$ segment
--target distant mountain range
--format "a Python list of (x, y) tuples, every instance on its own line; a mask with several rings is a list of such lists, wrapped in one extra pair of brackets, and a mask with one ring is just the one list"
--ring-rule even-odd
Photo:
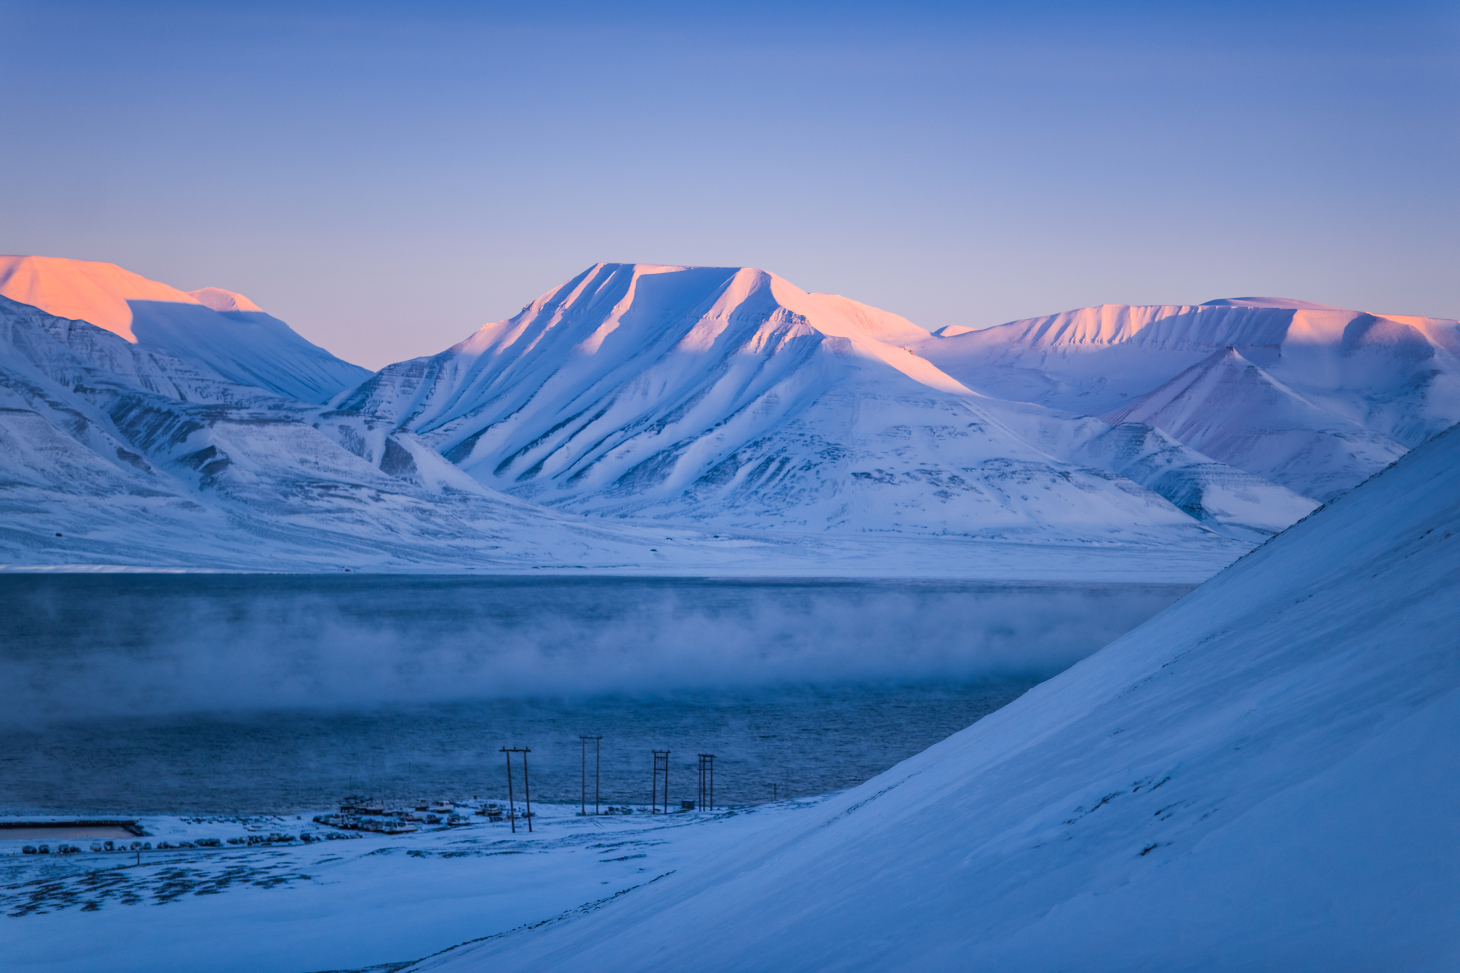
[(1102, 306), (1019, 322), (922, 343), (916, 350), (951, 375), (984, 394), (1038, 403), (1065, 413), (1099, 415), (1108, 423), (1138, 422), (1158, 429), (1207, 456), (1326, 502), (1460, 419), (1460, 326), (1453, 320), (1369, 314), (1284, 299), (1242, 298), (1191, 306)]
[(0, 460), (0, 504), (11, 527), (0, 532), (0, 559), (14, 563), (150, 563), (226, 567), (534, 568), (775, 571), (780, 564), (831, 575), (855, 562), (899, 573), (957, 550), (959, 559), (1018, 548), (1029, 573), (1057, 575), (1056, 564), (1163, 553), (1189, 575), (1209, 572), (1371, 475), (1460, 417), (1460, 323), (1367, 314), (1278, 299), (1240, 299), (1183, 307), (1097, 307), (975, 331), (947, 327), (934, 335), (898, 316), (835, 295), (811, 294), (759, 269), (600, 264), (440, 354), (391, 365), (373, 375), (314, 346), (240, 295), (214, 288), (184, 293), (104, 263), (5, 256), (0, 267), (0, 434), (11, 446)]

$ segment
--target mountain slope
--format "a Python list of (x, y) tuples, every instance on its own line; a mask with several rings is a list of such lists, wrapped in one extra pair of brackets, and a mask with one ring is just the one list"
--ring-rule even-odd
[(1073, 427), (1084, 436), (1066, 444), (1057, 451), (1074, 460), (1114, 472), (1162, 496), (1177, 507), (1202, 522), (1234, 536), (1263, 540), (1309, 514), (1319, 503), (1260, 476), (1217, 461), (1181, 443), (1159, 429), (1140, 422), (1123, 422), (1110, 426), (1093, 418)]
[[(909, 347), (972, 389), (998, 397), (1041, 404), (1071, 415), (1104, 415), (1117, 422), (1156, 416), (1149, 398), (1139, 410), (1132, 405), (1143, 396), (1173, 395), (1199, 372), (1176, 381), (1189, 368), (1203, 373), (1207, 390), (1178, 423), (1164, 412), (1161, 429), (1200, 453), (1321, 499), (1335, 496), (1381, 468), (1402, 450), (1415, 446), (1460, 419), (1460, 321), (1391, 315), (1381, 316), (1281, 298), (1235, 298), (1191, 306), (1104, 305), (962, 333), (949, 330)], [(1258, 372), (1223, 364), (1228, 348)], [(1253, 444), (1267, 438), (1274, 451)], [(1242, 401), (1250, 393), (1264, 404)], [(1174, 431), (1179, 424), (1194, 437)], [(1274, 431), (1288, 443), (1272, 441)]]
[(1131, 421), (1155, 427), (1202, 454), (1283, 485), (1303, 495), (1328, 501), (1394, 461), (1407, 450), (1403, 445), (1368, 430), (1358, 423), (1320, 408), (1229, 348), (1213, 354), (1135, 401), (1102, 417), (1111, 426)]
[(671, 518), (742, 527), (773, 524), (807, 530), (913, 531), (1009, 538), (1047, 530), (1046, 540), (1196, 539), (1201, 527), (1161, 498), (1107, 472), (1063, 462), (1014, 431), (1029, 409), (980, 397), (899, 344), (923, 340), (928, 334), (903, 319), (844, 298), (806, 293), (772, 274), (748, 268), (695, 268), (601, 264), (438, 356), (393, 365), (331, 403), (331, 416), (371, 415), (393, 420), (487, 485), (549, 506), (596, 515)]
[(369, 371), (341, 360), (302, 338), (283, 322), (267, 314), (243, 296), (213, 287), (186, 293), (106, 263), (31, 256), (0, 256), (0, 295), (64, 318), (86, 321), (144, 347), (186, 361), (230, 382), (249, 385), (306, 402), (321, 402), (368, 377)]
[(1448, 970), (1460, 962), (1460, 826), (1451, 810), (1460, 799), (1460, 780), (1451, 770), (1460, 730), (1460, 509), (1452, 476), (1460, 461), (1460, 428), (1418, 447), (1387, 470), (1252, 553), (1155, 618), (986, 719), (857, 788), (831, 797), (808, 820), (544, 926), (457, 948), (412, 968), (423, 970), (643, 969), (926, 970)]
[(379, 437), (379, 456), (363, 456), (315, 427), (317, 411), (299, 402), (233, 383), (81, 321), (66, 320), (0, 297), (0, 505), (0, 561), (25, 564), (70, 563), (268, 569), (438, 566), (491, 567), (589, 563), (617, 565), (642, 561), (651, 541), (640, 533), (599, 529), (487, 491), (406, 434)]
[(1460, 418), (1460, 321), (1390, 315), (1381, 316), (1281, 299), (1242, 298), (1191, 306), (1103, 305), (927, 340), (914, 350), (973, 389), (1008, 399), (1036, 402), (1069, 412), (1094, 416), (1120, 408), (1212, 354), (1231, 348), (1290, 388), (1331, 410), (1412, 448)]

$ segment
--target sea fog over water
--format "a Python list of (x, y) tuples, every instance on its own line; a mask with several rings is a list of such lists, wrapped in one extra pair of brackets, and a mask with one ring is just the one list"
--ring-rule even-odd
[(860, 782), (994, 710), (1177, 600), (1189, 585), (999, 585), (937, 581), (782, 581), (382, 576), (126, 575), (0, 575), (0, 666), (5, 704), (0, 722), (0, 811), (257, 813), (322, 808), (351, 793), (395, 800), (505, 796), (501, 745), (530, 747), (534, 799), (577, 802), (581, 792), (580, 734), (602, 735), (601, 796), (606, 803), (648, 803), (651, 748), (671, 749), (671, 799), (694, 798), (696, 753), (716, 753), (716, 803), (743, 803), (833, 790)]

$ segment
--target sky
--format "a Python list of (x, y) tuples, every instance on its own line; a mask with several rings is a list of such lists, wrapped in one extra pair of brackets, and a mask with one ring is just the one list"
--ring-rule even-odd
[(341, 357), (371, 367), (442, 350), (600, 261), (760, 266), (810, 291), (836, 292), (901, 314), (930, 329), (952, 324), (976, 327), (1098, 303), (1194, 303), (1227, 296), (1283, 296), (1381, 312), (1460, 318), (1460, 5), (1425, 0), (1376, 3), (686, 3), (102, 3), (0, 0), (5, 147), (0, 153), (0, 251), (109, 261), (185, 290), (214, 285), (241, 292)]

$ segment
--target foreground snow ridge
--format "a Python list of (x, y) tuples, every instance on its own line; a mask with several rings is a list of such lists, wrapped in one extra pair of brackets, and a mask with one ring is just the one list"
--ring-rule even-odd
[(751, 970), (1452, 970), (1460, 963), (1460, 817), (1460, 779), (1452, 770), (1460, 729), (1460, 502), (1454, 488), (1460, 432), (1452, 429), (1248, 556), (1160, 615), (997, 713), (752, 844), (700, 861), (587, 914), (439, 954), (412, 970), (668, 969)]

